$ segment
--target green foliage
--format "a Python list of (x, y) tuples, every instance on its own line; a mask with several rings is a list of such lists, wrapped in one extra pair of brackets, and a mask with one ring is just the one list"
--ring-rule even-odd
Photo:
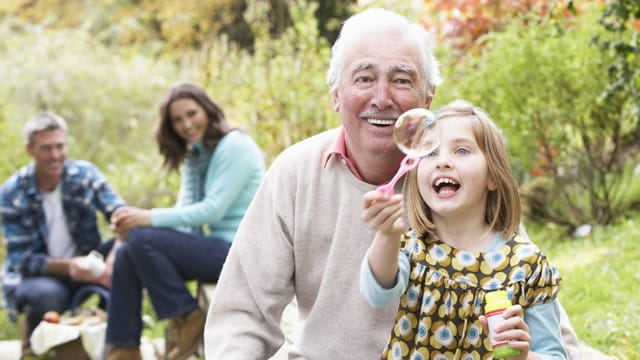
[(332, 110), (332, 104), (324, 78), (330, 56), (328, 44), (319, 36), (314, 15), (315, 5), (305, 5), (305, 1), (298, 1), (288, 9), (294, 24), (276, 39), (270, 38), (267, 27), (269, 7), (266, 3), (254, 2), (245, 15), (256, 40), (253, 53), (237, 48), (222, 39), (212, 43), (209, 50), (200, 56), (189, 60), (192, 67), (205, 69), (204, 83), (212, 96), (222, 104), (227, 116), (232, 123), (243, 124), (244, 130), (252, 134), (267, 155), (268, 162), (287, 146), (321, 131), (337, 126), (339, 122)]
[[(0, 57), (0, 76), (3, 80), (0, 92), (7, 95), (1, 116), (8, 121), (0, 121), (3, 132), (2, 143), (5, 154), (1, 174), (4, 179), (28, 160), (23, 150), (21, 134), (24, 122), (38, 111), (49, 110), (59, 113), (67, 120), (69, 127), (69, 155), (73, 158), (89, 159), (100, 167), (110, 181), (127, 200), (140, 206), (150, 206), (152, 197), (166, 193), (173, 194), (174, 181), (160, 176), (147, 176), (160, 173), (159, 160), (153, 140), (152, 131), (157, 112), (157, 105), (166, 88), (180, 74), (172, 67), (135, 54), (119, 53), (96, 42), (83, 30), (49, 32), (42, 28), (15, 23), (6, 23), (0, 29), (0, 33), (6, 45)], [(156, 189), (149, 193), (138, 192), (140, 188)]]
[(11, 322), (7, 315), (6, 311), (0, 311), (0, 340), (7, 340), (20, 339), (20, 329), (17, 323)]
[(636, 130), (629, 112), (629, 103), (623, 96), (613, 95), (605, 102), (597, 101), (597, 96), (609, 80), (603, 66), (612, 58), (589, 43), (592, 35), (600, 31), (595, 20), (598, 12), (592, 11), (582, 15), (577, 23), (560, 26), (545, 26), (539, 21), (532, 21), (526, 26), (510, 26), (503, 32), (490, 34), (486, 48), (479, 57), (466, 57), (462, 66), (454, 65), (448, 71), (456, 71), (453, 80), (446, 81), (442, 87), (453, 86), (448, 96), (465, 98), (486, 109), (502, 128), (508, 140), (515, 168), (522, 182), (533, 176), (545, 176), (550, 179), (548, 192), (552, 197), (542, 199), (542, 204), (555, 199), (563, 204), (564, 209), (557, 218), (553, 213), (537, 220), (552, 221), (572, 227), (588, 222), (608, 224), (624, 212), (624, 189), (633, 179), (629, 170), (638, 157), (638, 148), (626, 147), (624, 139)]
[(628, 99), (631, 113), (635, 121), (636, 131), (633, 136), (628, 139), (629, 143), (637, 145), (640, 140), (640, 70), (638, 56), (640, 52), (640, 46), (638, 39), (640, 28), (640, 3), (635, 0), (617, 0), (607, 2), (601, 15), (599, 21), (608, 33), (595, 36), (593, 41), (606, 51), (612, 54), (614, 58), (607, 66), (610, 78), (610, 83), (602, 93), (599, 100), (606, 101), (616, 96), (622, 96)]
[(640, 359), (640, 329), (637, 325), (640, 321), (640, 302), (637, 296), (637, 284), (640, 280), (640, 261), (637, 255), (640, 251), (640, 215), (637, 213), (617, 226), (603, 227), (596, 227), (591, 235), (586, 237), (567, 241), (559, 230), (551, 226), (541, 227), (533, 224), (526, 227), (532, 240), (538, 244), (560, 271), (563, 281), (560, 299), (581, 342), (585, 343), (617, 359)]
[[(291, 8), (296, 6), (295, 1), (289, 0), (250, 1), (236, 0), (165, 1), (145, 0), (127, 0), (87, 2), (83, 0), (3, 0), (0, 4), (0, 16), (14, 16), (32, 24), (46, 24), (57, 29), (82, 28), (104, 44), (112, 46), (122, 46), (142, 48), (162, 54), (200, 48), (207, 45), (212, 39), (223, 35), (232, 43), (248, 50), (254, 45), (253, 33), (249, 29), (250, 25), (243, 16), (246, 9), (257, 5), (269, 7), (268, 22), (263, 23), (267, 32), (276, 38), (294, 24), (290, 12)], [(350, 7), (355, 4), (356, 0), (308, 0), (307, 2), (315, 5), (314, 15), (320, 36), (331, 43), (336, 40), (341, 20), (350, 15)]]

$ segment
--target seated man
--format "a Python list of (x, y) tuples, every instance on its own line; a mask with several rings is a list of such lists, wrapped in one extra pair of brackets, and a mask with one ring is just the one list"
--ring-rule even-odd
[(106, 257), (114, 241), (102, 242), (98, 227), (96, 211), (102, 212), (108, 220), (115, 209), (125, 205), (123, 199), (111, 188), (95, 165), (86, 161), (66, 160), (67, 148), (67, 126), (64, 120), (56, 114), (46, 112), (36, 115), (24, 125), (25, 150), (34, 161), (18, 170), (0, 186), (0, 216), (6, 247), (6, 257), (3, 269), (3, 293), (9, 317), (15, 322), (18, 311), (25, 314), (21, 327), (22, 337), (22, 358), (32, 353), (29, 340), (30, 335), (47, 311), (63, 312), (68, 309), (74, 293), (86, 284), (100, 284), (108, 288), (110, 274), (108, 270), (98, 275), (93, 274), (82, 256), (96, 249)]

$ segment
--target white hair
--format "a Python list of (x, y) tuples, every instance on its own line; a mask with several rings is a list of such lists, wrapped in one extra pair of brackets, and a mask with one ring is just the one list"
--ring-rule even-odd
[(23, 130), (24, 143), (28, 145), (32, 145), (33, 138), (34, 134), (43, 131), (50, 131), (60, 129), (66, 134), (67, 132), (67, 124), (61, 116), (51, 112), (40, 112), (32, 118), (24, 125)]
[(387, 29), (394, 29), (404, 33), (415, 40), (415, 45), (418, 49), (420, 56), (419, 60), (422, 70), (425, 94), (431, 96), (436, 86), (442, 82), (439, 72), (438, 64), (433, 54), (433, 39), (427, 30), (419, 24), (411, 21), (405, 17), (389, 10), (378, 8), (372, 8), (352, 16), (344, 22), (338, 38), (332, 48), (332, 54), (326, 80), (332, 93), (338, 89), (343, 73), (346, 60), (345, 55), (346, 51), (357, 40), (374, 30)]

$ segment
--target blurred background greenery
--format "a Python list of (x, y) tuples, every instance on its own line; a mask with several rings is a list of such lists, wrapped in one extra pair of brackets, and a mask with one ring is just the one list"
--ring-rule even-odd
[[(0, 144), (0, 181), (29, 161), (22, 147), (21, 128), (26, 120), (42, 109), (60, 113), (70, 125), (69, 156), (93, 161), (128, 202), (141, 207), (170, 206), (176, 198), (178, 175), (163, 173), (152, 134), (160, 100), (172, 82), (183, 79), (201, 83), (226, 112), (228, 120), (251, 134), (262, 148), (269, 164), (285, 146), (339, 124), (324, 79), (332, 45), (343, 19), (364, 8), (379, 6), (390, 8), (420, 22), (434, 34), (444, 82), (437, 90), (433, 108), (462, 97), (487, 110), (501, 127), (509, 144), (514, 172), (520, 182), (530, 236), (554, 258), (566, 280), (561, 297), (581, 340), (612, 356), (623, 359), (640, 358), (639, 304), (635, 289), (640, 276), (640, 216), (640, 66), (638, 36), (640, 29), (640, 4), (631, 0), (607, 1), (479, 0), (443, 1), (202, 0), (197, 2), (159, 2), (151, 0), (106, 0), (94, 3), (83, 0), (7, 0), (0, 2)], [(0, 339), (19, 338), (17, 328), (0, 312)], [(593, 231), (583, 237), (573, 236), (575, 229), (588, 223)], [(162, 323), (147, 329), (150, 336), (161, 336)]]

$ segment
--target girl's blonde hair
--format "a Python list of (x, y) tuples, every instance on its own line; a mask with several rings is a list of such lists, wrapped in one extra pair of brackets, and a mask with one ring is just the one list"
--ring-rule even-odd
[[(493, 230), (501, 232), (503, 236), (508, 237), (518, 232), (521, 216), (521, 206), (518, 188), (509, 163), (506, 144), (501, 132), (491, 118), (482, 110), (463, 100), (456, 100), (438, 110), (436, 114), (436, 124), (443, 127), (442, 120), (453, 117), (470, 119), (475, 139), (486, 159), (488, 170), (488, 175), (496, 181), (497, 189), (489, 192), (487, 199), (485, 221)], [(429, 234), (433, 236), (436, 228), (432, 221), (431, 210), (418, 191), (417, 168), (408, 173), (404, 186), (404, 196), (406, 201), (409, 221), (411, 227), (418, 237), (422, 238)]]

